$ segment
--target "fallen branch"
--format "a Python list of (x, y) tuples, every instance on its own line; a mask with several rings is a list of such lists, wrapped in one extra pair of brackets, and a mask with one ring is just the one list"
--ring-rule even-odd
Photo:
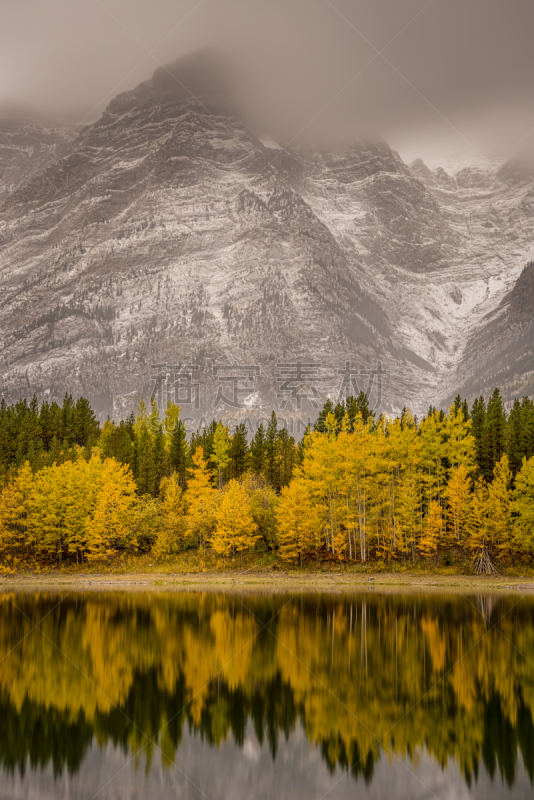
[(482, 547), (480, 554), (473, 559), (473, 568), (477, 575), (483, 574), (490, 575), (499, 575), (500, 573), (496, 566), (492, 562), (488, 549), (486, 547)]

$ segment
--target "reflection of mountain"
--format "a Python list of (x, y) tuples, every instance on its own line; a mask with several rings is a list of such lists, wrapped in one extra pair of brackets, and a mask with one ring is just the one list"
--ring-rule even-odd
[[(26, 123), (0, 130), (0, 168), (5, 180), (0, 189), (0, 312), (2, 389), (9, 400), (33, 392), (62, 397), (66, 389), (87, 395), (102, 413), (131, 411), (139, 394), (150, 392), (150, 364), (198, 364), (207, 406), (213, 401), (212, 368), (215, 363), (261, 365), (260, 393), (265, 411), (274, 401), (276, 363), (302, 359), (323, 364), (323, 393), (339, 389), (338, 369), (349, 359), (359, 368), (374, 368), (380, 358), (389, 373), (383, 399), (389, 411), (408, 403), (418, 412), (446, 397), (473, 374), (469, 389), (476, 392), (518, 349), (526, 356), (500, 374), (510, 388), (517, 379), (530, 391), (532, 332), (502, 309), (532, 251), (534, 228), (534, 177), (528, 169), (512, 164), (469, 167), (452, 172), (429, 169), (420, 161), (408, 166), (383, 142), (358, 142), (337, 152), (283, 150), (274, 140), (254, 134), (227, 96), (228, 81), (206, 56), (192, 57), (155, 72), (152, 79), (114, 99), (100, 120), (82, 130), (66, 153), (63, 134)], [(487, 335), (494, 337), (487, 356)]]
[(391, 761), (383, 757), (376, 762), (371, 782), (363, 776), (351, 779), (340, 766), (330, 771), (318, 747), (310, 747), (300, 721), (287, 740), (283, 741), (279, 757), (273, 762), (267, 744), (260, 745), (249, 721), (244, 747), (237, 746), (231, 735), (217, 748), (210, 747), (197, 732), (184, 730), (177, 760), (179, 767), (160, 769), (157, 764), (147, 771), (144, 756), (137, 765), (128, 753), (109, 743), (100, 748), (95, 740), (76, 775), (64, 773), (55, 776), (51, 767), (27, 770), (23, 778), (16, 773), (0, 773), (0, 800), (90, 800), (135, 800), (146, 797), (161, 800), (196, 800), (204, 796), (211, 799), (288, 800), (316, 800), (329, 794), (337, 800), (353, 800), (362, 796), (367, 800), (427, 800), (432, 797), (460, 800), (499, 800), (530, 797), (532, 789), (528, 775), (522, 763), (518, 764), (516, 779), (510, 788), (491, 778), (483, 766), (469, 788), (457, 764), (441, 765), (424, 750), (416, 755), (416, 763), (408, 757)]
[[(473, 604), (459, 597), (397, 598), (388, 596), (300, 597), (288, 603), (285, 597), (235, 597), (215, 594), (117, 595), (69, 595), (56, 607), (58, 597), (21, 595), (15, 601), (29, 619), (21, 615), (4, 595), (0, 608), (0, 714), (0, 766), (23, 773), (28, 763), (74, 774), (82, 767), (94, 739), (123, 749), (131, 755), (142, 751), (153, 762), (173, 763), (187, 729), (198, 732), (211, 747), (218, 747), (230, 737), (251, 757), (247, 734), (251, 725), (258, 745), (267, 747), (273, 760), (283, 757), (285, 742), (302, 726), (311, 747), (318, 747), (329, 769), (346, 769), (370, 781), (381, 753), (406, 758), (424, 747), (438, 764), (457, 763), (468, 782), (476, 776), (482, 764), (491, 777), (499, 773), (512, 786), (521, 756), (532, 781), (534, 777), (534, 677), (528, 661), (534, 658), (534, 628), (531, 602), (514, 606), (514, 599), (496, 599), (492, 619), (505, 636), (488, 624)], [(41, 622), (42, 635), (30, 622)]]

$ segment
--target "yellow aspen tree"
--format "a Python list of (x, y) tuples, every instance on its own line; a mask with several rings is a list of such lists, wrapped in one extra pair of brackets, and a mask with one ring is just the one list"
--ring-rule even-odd
[(276, 512), (279, 536), (280, 555), (283, 559), (296, 562), (302, 566), (303, 558), (312, 555), (317, 557), (320, 546), (319, 524), (305, 481), (295, 475), (289, 486), (281, 488), (280, 498)]
[(18, 543), (16, 537), (13, 523), (14, 521), (14, 515), (13, 511), (14, 505), (14, 498), (13, 485), (9, 483), (5, 485), (0, 493), (0, 552), (5, 553), (13, 552)]
[(223, 426), (220, 421), (214, 434), (213, 445), (213, 453), (210, 459), (215, 467), (215, 474), (217, 478), (218, 486), (219, 490), (222, 490), (224, 479), (224, 472), (230, 460), (230, 442), (228, 433), (228, 429)]
[(474, 470), (476, 454), (476, 441), (471, 431), (472, 423), (470, 419), (465, 419), (463, 410), (460, 407), (456, 412), (453, 404), (445, 419), (443, 428), (444, 444), (443, 455), (448, 459), (451, 471), (455, 468), (463, 466), (469, 474)]
[(480, 554), (481, 549), (488, 547), (488, 527), (487, 523), (488, 509), (488, 488), (484, 478), (478, 477), (475, 482), (471, 499), (471, 512), (469, 517), (467, 545), (473, 557)]
[(197, 538), (199, 545), (205, 549), (206, 540), (214, 526), (215, 520), (215, 510), (217, 502), (217, 490), (213, 489), (208, 463), (204, 458), (203, 449), (199, 446), (192, 457), (192, 467), (188, 469), (190, 474), (185, 495), (188, 511), (188, 529)]
[(345, 538), (344, 549), (349, 560), (356, 560), (358, 552), (365, 562), (366, 547), (365, 542), (366, 493), (366, 459), (369, 454), (368, 442), (370, 429), (363, 422), (361, 413), (351, 422), (347, 413), (343, 418), (340, 432), (336, 440), (336, 458), (339, 466), (337, 480), (338, 503), (337, 508), (340, 522), (344, 531)]
[(278, 496), (273, 487), (268, 484), (263, 477), (249, 473), (244, 477), (242, 481), (249, 496), (252, 516), (258, 527), (258, 531), (265, 544), (268, 549), (272, 550), (276, 548), (278, 544), (278, 532), (276, 512), (279, 500)]
[(65, 526), (65, 513), (68, 501), (65, 485), (65, 464), (45, 468), (36, 474), (32, 494), (32, 533), (37, 551), (46, 553), (50, 556), (57, 557), (61, 566), (65, 550), (66, 531)]
[(371, 523), (368, 527), (369, 539), (369, 548), (374, 541), (374, 550), (378, 557), (387, 561), (396, 556), (398, 545), (398, 532), (395, 516), (395, 495), (394, 488), (395, 474), (398, 464), (395, 453), (395, 440), (400, 432), (400, 425), (389, 420), (383, 415), (379, 420), (368, 465), (370, 476), (370, 490), (369, 494)]
[(231, 555), (233, 561), (237, 552), (241, 553), (252, 548), (260, 537), (258, 533), (258, 529), (251, 513), (250, 502), (244, 486), (240, 485), (237, 480), (231, 479), (227, 485), (215, 514), (217, 524), (214, 532), (211, 537), (211, 544), (217, 555), (223, 558), (223, 563)]
[(185, 504), (182, 490), (176, 472), (168, 478), (163, 479), (160, 486), (161, 506), (161, 514), (160, 525), (152, 551), (155, 557), (163, 557), (178, 552), (183, 546), (186, 525), (185, 518)]
[(34, 476), (29, 463), (26, 461), (18, 471), (14, 478), (12, 483), (4, 488), (0, 500), (0, 547), (10, 551), (15, 555), (22, 555), (30, 543), (31, 530), (32, 492), (34, 481)]
[(443, 521), (442, 508), (439, 502), (431, 499), (429, 510), (424, 523), (423, 534), (419, 542), (419, 550), (424, 557), (431, 558), (435, 558), (437, 562), (440, 545), (443, 533)]
[(431, 499), (440, 501), (445, 482), (445, 472), (443, 464), (444, 452), (443, 440), (444, 436), (443, 432), (444, 424), (440, 421), (438, 412), (434, 412), (421, 421), (419, 428), (419, 433), (421, 441), (421, 477), (425, 499), (425, 511), (428, 512)]
[(90, 467), (85, 461), (74, 463), (66, 462), (63, 466), (63, 479), (68, 500), (64, 512), (65, 543), (68, 553), (76, 553), (76, 562), (83, 561), (87, 533), (85, 524), (87, 519), (94, 510), (94, 498), (97, 490), (96, 477)]
[(447, 515), (453, 544), (462, 547), (465, 560), (469, 535), (469, 524), (471, 509), (470, 495), (472, 483), (465, 465), (461, 464), (452, 470), (447, 487), (446, 494), (448, 505)]
[(314, 431), (308, 438), (301, 474), (308, 484), (309, 490), (321, 518), (327, 552), (338, 556), (344, 553), (347, 543), (343, 532), (340, 527), (339, 508), (340, 470), (336, 455), (336, 436), (337, 422), (333, 414), (329, 413), (325, 421), (324, 431)]
[(96, 505), (92, 517), (87, 521), (88, 557), (91, 561), (110, 557), (118, 546), (126, 544), (128, 539), (130, 516), (132, 509), (136, 502), (136, 485), (130, 472), (126, 466), (121, 465), (113, 459), (106, 459), (102, 466), (101, 484), (96, 501)]
[(477, 573), (493, 574), (497, 572), (493, 563), (490, 548), (488, 518), (489, 502), (488, 504), (489, 493), (487, 485), (483, 478), (479, 477), (475, 482), (473, 493), (471, 497), (471, 514), (469, 520), (468, 546), (473, 560), (473, 567)]
[(355, 419), (352, 426), (353, 431), (350, 437), (350, 446), (348, 452), (348, 464), (346, 469), (352, 482), (352, 494), (354, 498), (357, 527), (357, 534), (354, 539), (354, 559), (358, 549), (361, 562), (368, 561), (368, 540), (367, 531), (368, 511), (370, 491), (369, 486), (372, 469), (372, 462), (371, 455), (375, 438), (371, 435), (370, 426), (364, 422), (360, 412)]
[(391, 502), (391, 517), (395, 530), (398, 548), (415, 561), (417, 543), (421, 535), (421, 496), (420, 483), (421, 441), (412, 414), (407, 410), (396, 424), (389, 426), (390, 434), (388, 438), (390, 456), (393, 466), (390, 494)]
[(398, 530), (402, 537), (405, 552), (415, 563), (417, 546), (422, 535), (422, 502), (420, 476), (417, 470), (411, 466), (402, 471), (400, 479), (397, 483), (395, 503), (395, 517)]
[(488, 489), (488, 534), (490, 542), (495, 548), (500, 558), (510, 558), (514, 561), (510, 506), (511, 498), (510, 487), (512, 476), (509, 466), (508, 458), (505, 454), (495, 467), (493, 480)]
[(513, 536), (516, 547), (532, 556), (534, 549), (534, 457), (528, 459), (524, 458), (521, 469), (516, 477), (515, 488), (510, 509), (514, 513), (513, 530)]

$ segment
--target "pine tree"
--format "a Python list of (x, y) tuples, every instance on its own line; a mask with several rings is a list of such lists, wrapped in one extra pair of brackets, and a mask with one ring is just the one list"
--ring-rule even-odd
[(100, 432), (100, 426), (88, 401), (81, 396), (77, 401), (72, 414), (72, 434), (74, 442), (83, 447), (90, 447), (97, 442)]
[(186, 486), (186, 472), (189, 461), (189, 447), (187, 441), (187, 433), (184, 423), (180, 420), (178, 420), (172, 433), (169, 456), (171, 467), (176, 471), (180, 485), (184, 490)]
[(286, 428), (278, 430), (277, 437), (278, 468), (277, 485), (280, 487), (288, 485), (291, 479), (297, 459), (297, 453), (294, 439), (289, 434)]
[(240, 478), (245, 472), (247, 468), (249, 457), (248, 437), (246, 427), (243, 423), (236, 426), (233, 436), (231, 438), (229, 457), (230, 455), (230, 463), (229, 468), (231, 477), (236, 478)]
[(481, 395), (480, 398), (475, 398), (471, 412), (472, 428), (472, 432), (475, 439), (475, 460), (479, 475), (487, 475), (487, 455), (484, 438), (484, 433), (486, 422), (486, 407), (484, 399)]
[(496, 388), (488, 404), (484, 429), (484, 476), (488, 482), (492, 479), (493, 472), (505, 453), (506, 437), (506, 415), (502, 399), (499, 390)]
[(269, 425), (265, 436), (264, 451), (264, 474), (268, 482), (277, 490), (280, 488), (279, 483), (278, 442), (278, 426), (275, 412), (273, 410)]
[(141, 430), (135, 445), (135, 459), (136, 471), (135, 476), (138, 488), (139, 494), (149, 494), (154, 496), (156, 492), (157, 482), (158, 478), (153, 444), (150, 437), (148, 427), (144, 426)]
[(252, 440), (250, 448), (250, 467), (253, 474), (260, 475), (264, 472), (265, 448), (265, 432), (262, 424), (260, 424)]
[(365, 392), (361, 391), (356, 399), (351, 396), (347, 398), (346, 404), (346, 410), (351, 424), (349, 430), (353, 430), (354, 421), (360, 416), (364, 425), (368, 425), (373, 419), (373, 412), (370, 410), (369, 405), (368, 398)]

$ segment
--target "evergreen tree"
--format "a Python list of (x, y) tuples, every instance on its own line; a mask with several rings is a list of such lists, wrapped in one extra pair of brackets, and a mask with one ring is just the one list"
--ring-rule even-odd
[(296, 445), (293, 437), (289, 436), (287, 428), (283, 428), (278, 431), (277, 436), (278, 472), (276, 484), (277, 489), (290, 483), (297, 457)]
[(156, 494), (157, 481), (158, 477), (155, 458), (154, 447), (150, 437), (148, 427), (144, 426), (141, 430), (138, 438), (135, 444), (135, 463), (136, 471), (135, 476), (139, 494), (149, 494), (153, 496)]
[(176, 472), (180, 487), (185, 490), (186, 484), (186, 472), (189, 462), (189, 447), (187, 441), (187, 433), (184, 423), (179, 419), (175, 425), (174, 429), (172, 433), (170, 448), (170, 463), (172, 467)]
[(265, 435), (264, 452), (264, 474), (268, 482), (277, 490), (280, 488), (279, 483), (278, 439), (278, 427), (276, 413), (273, 411), (271, 417), (270, 422)]
[(230, 475), (234, 478), (239, 478), (244, 474), (247, 469), (249, 458), (249, 451), (247, 431), (245, 424), (239, 424), (236, 427), (230, 443)]
[(263, 474), (265, 457), (265, 432), (262, 424), (260, 424), (251, 442), (250, 449), (250, 467), (253, 474), (259, 475)]
[(506, 439), (506, 415), (499, 389), (495, 389), (494, 393), (488, 403), (483, 438), (484, 436), (484, 467), (483, 474), (487, 481), (491, 481), (495, 469), (505, 453)]
[(100, 427), (95, 415), (88, 402), (85, 398), (81, 397), (77, 400), (72, 412), (72, 437), (74, 442), (80, 446), (85, 447), (90, 447), (96, 443), (98, 439), (100, 431)]
[(325, 428), (325, 423), (328, 415), (334, 413), (334, 407), (332, 402), (329, 398), (325, 403), (319, 414), (317, 419), (313, 427), (315, 431), (323, 432)]
[(473, 405), (471, 414), (472, 426), (471, 430), (475, 440), (475, 459), (479, 474), (484, 476), (487, 475), (487, 450), (485, 444), (484, 433), (486, 425), (486, 405), (483, 396), (479, 398), (475, 398)]

